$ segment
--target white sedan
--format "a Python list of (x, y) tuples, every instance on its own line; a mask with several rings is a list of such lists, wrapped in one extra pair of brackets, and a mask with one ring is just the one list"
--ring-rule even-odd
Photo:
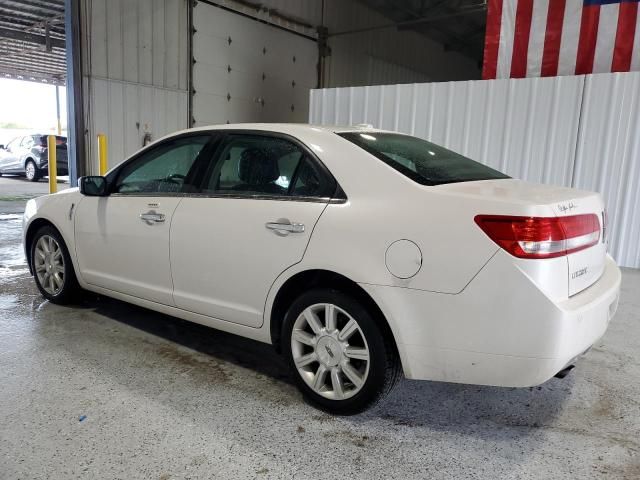
[(514, 387), (533, 386), (569, 371), (575, 359), (603, 335), (617, 307), (621, 274), (607, 253), (604, 206), (598, 193), (522, 182), (427, 141), (410, 136), (366, 128), (319, 127), (306, 125), (246, 124), (199, 128), (176, 133), (149, 145), (103, 176), (81, 177), (79, 187), (29, 201), (24, 215), (24, 244), (29, 265), (41, 294), (54, 303), (68, 303), (82, 288), (211, 327), (272, 344), (283, 353), (304, 396), (317, 407), (339, 414), (359, 413), (390, 391), (403, 372), (407, 378)]

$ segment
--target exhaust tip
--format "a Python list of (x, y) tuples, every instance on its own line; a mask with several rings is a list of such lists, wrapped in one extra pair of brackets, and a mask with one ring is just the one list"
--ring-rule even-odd
[(562, 370), (558, 372), (555, 376), (555, 378), (563, 379), (564, 378), (575, 368), (575, 365), (569, 365)]

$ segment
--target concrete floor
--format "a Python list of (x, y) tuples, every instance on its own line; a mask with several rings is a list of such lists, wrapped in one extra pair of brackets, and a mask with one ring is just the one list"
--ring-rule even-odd
[(42, 300), (24, 266), (20, 241), (20, 216), (8, 214), (23, 209), (24, 200), (3, 200), (7, 178), (0, 183), (0, 250), (0, 479), (120, 478), (125, 479), (241, 478), (354, 479), (452, 479), (475, 478), (508, 479), (640, 479), (640, 271), (624, 270), (620, 309), (608, 332), (565, 380), (553, 379), (537, 388), (509, 389), (411, 381), (403, 381), (385, 404), (358, 417), (336, 418), (307, 406), (290, 382), (285, 367), (270, 347), (105, 298), (90, 296), (78, 307), (59, 307)]
[[(0, 176), (0, 214), (13, 213), (22, 213), (24, 210), (25, 201), (31, 198), (49, 193), (48, 177), (35, 182), (28, 181), (23, 177), (9, 175)], [(70, 187), (68, 177), (58, 177), (57, 186), (58, 192)]]

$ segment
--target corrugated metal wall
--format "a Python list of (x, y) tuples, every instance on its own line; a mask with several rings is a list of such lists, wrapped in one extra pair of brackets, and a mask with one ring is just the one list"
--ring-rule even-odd
[(372, 81), (367, 83), (371, 84), (394, 83), (413, 83), (426, 81), (426, 75), (423, 73), (394, 62), (390, 62), (376, 57), (372, 55), (367, 55), (366, 58), (368, 63), (367, 74)]
[(88, 0), (86, 6), (90, 49), (85, 64), (85, 74), (97, 78), (117, 80), (172, 89), (187, 90), (188, 52), (188, 37), (187, 0)]
[(528, 79), (523, 81), (503, 80), (412, 84), (313, 90), (310, 99), (310, 123), (331, 124), (347, 124), (368, 123), (380, 128), (409, 133), (438, 143), (496, 168), (512, 176), (545, 183), (568, 184), (572, 175), (574, 152), (578, 128), (578, 109), (582, 95), (584, 77), (561, 77)]
[(577, 143), (576, 166), (573, 185), (577, 187), (602, 192), (607, 207), (610, 230), (610, 249), (617, 261), (622, 265), (640, 268), (640, 72), (628, 73), (591, 75), (586, 78), (584, 101), (582, 108), (580, 132)]
[(82, 4), (85, 28), (83, 68), (86, 95), (85, 113), (88, 173), (97, 173), (97, 133), (108, 134), (109, 166), (115, 166), (143, 146), (143, 140), (146, 132), (156, 139), (168, 133), (188, 127), (188, 35), (187, 0), (88, 0)]
[[(216, 4), (234, 10), (243, 14), (263, 20), (286, 29), (300, 33), (308, 36), (315, 37), (317, 33), (316, 27), (321, 24), (322, 18), (322, 0), (263, 0), (253, 5), (259, 5), (259, 9), (250, 4), (240, 2), (233, 0), (209, 0), (209, 3)], [(280, 14), (287, 17), (287, 19), (281, 17)]]
[(438, 143), (505, 172), (514, 177), (537, 182), (579, 187), (599, 191), (604, 197), (610, 216), (609, 228), (610, 250), (620, 264), (640, 268), (640, 118), (640, 73), (584, 76), (377, 86), (313, 90), (310, 99), (310, 122), (318, 124), (348, 124), (369, 123), (376, 127), (412, 134)]

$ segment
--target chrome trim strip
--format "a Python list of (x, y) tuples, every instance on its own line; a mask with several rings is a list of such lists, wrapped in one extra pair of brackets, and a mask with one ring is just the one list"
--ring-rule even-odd
[(188, 198), (223, 198), (234, 199), (257, 200), (292, 201), (316, 203), (345, 204), (347, 199), (324, 197), (283, 196), (262, 194), (249, 195), (235, 194), (216, 194), (194, 193), (164, 192), (142, 192), (140, 193), (113, 193), (108, 196), (115, 197), (165, 197)]

